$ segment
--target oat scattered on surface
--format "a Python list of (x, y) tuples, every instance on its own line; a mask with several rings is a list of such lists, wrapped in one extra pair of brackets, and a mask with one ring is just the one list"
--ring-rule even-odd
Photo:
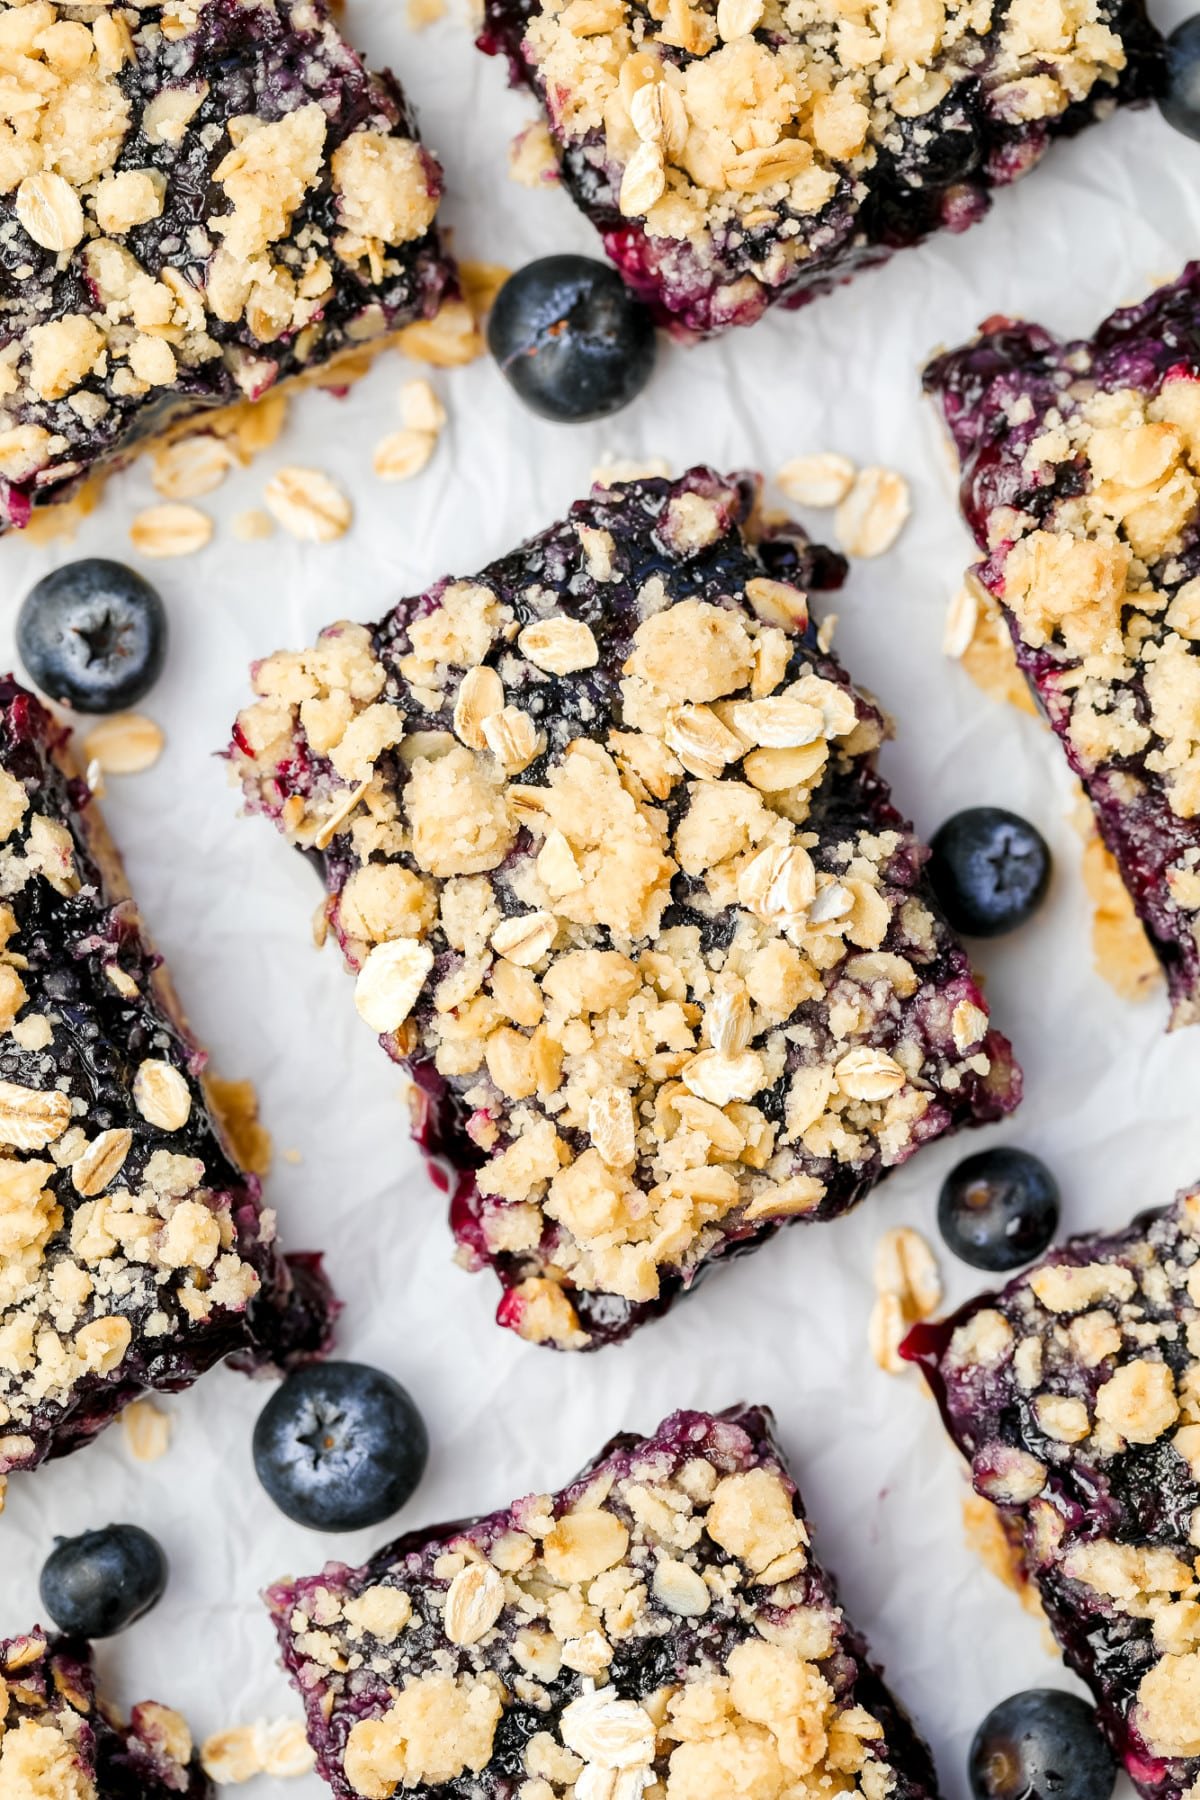
[(885, 1232), (876, 1245), (873, 1268), (876, 1299), (869, 1319), (868, 1336), (871, 1352), (878, 1366), (890, 1374), (902, 1374), (909, 1366), (899, 1357), (899, 1345), (912, 1325), (932, 1315), (941, 1301), (943, 1288), (934, 1253), (923, 1236), (911, 1227), (898, 1227)]
[(430, 382), (424, 377), (404, 383), (400, 395), (401, 417), (406, 428), (436, 435), (445, 427), (447, 416), (445, 406)]
[(524, 127), (509, 143), (507, 164), (509, 177), (518, 184), (532, 189), (555, 183), (559, 180), (559, 164), (548, 127), (544, 121), (539, 119)]
[(133, 547), (143, 555), (159, 558), (178, 557), (196, 553), (209, 543), (213, 535), (213, 522), (209, 516), (196, 507), (183, 503), (166, 502), (143, 509), (133, 520), (129, 534)]
[(281, 1154), (284, 1161), (293, 1166), (299, 1166), (303, 1161), (303, 1154), (299, 1149), (292, 1147), (288, 1147), (283, 1150)]
[(263, 540), (271, 537), (275, 530), (275, 523), (271, 516), (263, 509), (255, 508), (242, 511), (235, 515), (232, 524), (233, 536), (239, 541), (246, 542)]
[(961, 660), (974, 639), (979, 615), (979, 604), (974, 590), (968, 585), (964, 585), (955, 594), (948, 605), (944, 625), (942, 646), (945, 656), (955, 660)]
[(219, 1785), (234, 1785), (250, 1780), (262, 1772), (261, 1757), (253, 1726), (226, 1729), (212, 1735), (201, 1745), (200, 1758), (204, 1772)]
[(776, 476), (776, 484), (787, 498), (799, 504), (817, 508), (831, 508), (837, 506), (849, 492), (855, 477), (855, 465), (846, 457), (834, 452), (824, 452), (793, 458), (781, 467)]
[(89, 769), (94, 765), (101, 774), (121, 775), (138, 773), (150, 768), (157, 762), (165, 743), (164, 734), (156, 722), (145, 715), (134, 712), (123, 712), (104, 718), (94, 725), (83, 739), (82, 750)]
[(277, 471), (264, 490), (264, 501), (270, 513), (283, 528), (302, 541), (314, 543), (332, 542), (345, 534), (352, 520), (352, 507), (348, 498), (329, 476), (317, 469), (289, 465)]
[(147, 1398), (131, 1402), (120, 1415), (122, 1428), (126, 1445), (135, 1462), (146, 1463), (157, 1461), (165, 1454), (169, 1446), (172, 1424), (171, 1417)]
[(386, 436), (377, 443), (373, 454), (372, 465), (375, 473), (382, 481), (396, 482), (408, 480), (420, 472), (429, 461), (437, 442), (436, 434), (431, 431), (405, 428)]
[(291, 1778), (307, 1774), (314, 1766), (315, 1756), (307, 1741), (303, 1721), (294, 1719), (281, 1719), (226, 1729), (209, 1737), (201, 1747), (200, 1756), (205, 1773), (219, 1785), (237, 1785), (264, 1774), (276, 1778)]
[(407, 0), (407, 18), (410, 28), (419, 31), (436, 22), (444, 16), (446, 11), (445, 0)]
[(158, 450), (153, 456), (151, 478), (156, 491), (168, 500), (181, 501), (202, 497), (218, 488), (238, 461), (228, 443), (216, 435), (205, 433), (180, 439)]
[(879, 466), (868, 466), (859, 471), (836, 512), (835, 527), (840, 546), (849, 555), (864, 558), (874, 557), (884, 553), (894, 544), (910, 514), (911, 504), (908, 483), (901, 474)]

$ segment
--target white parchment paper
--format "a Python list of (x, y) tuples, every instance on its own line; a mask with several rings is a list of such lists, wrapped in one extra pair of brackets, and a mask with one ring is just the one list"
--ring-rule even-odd
[[(280, 442), (203, 504), (220, 522), (213, 544), (195, 558), (141, 565), (162, 590), (172, 619), (169, 668), (145, 705), (166, 730), (167, 750), (152, 772), (110, 782), (105, 808), (143, 910), (218, 1070), (255, 1080), (278, 1153), (267, 1191), (291, 1248), (322, 1246), (345, 1305), (339, 1347), (404, 1379), (426, 1413), (434, 1448), (424, 1485), (391, 1527), (330, 1539), (288, 1524), (259, 1489), (250, 1460), (250, 1428), (267, 1390), (223, 1369), (167, 1405), (175, 1428), (169, 1455), (149, 1467), (132, 1462), (119, 1427), (81, 1454), (13, 1482), (0, 1530), (0, 1636), (26, 1629), (38, 1615), (37, 1574), (54, 1536), (124, 1518), (152, 1528), (170, 1553), (173, 1580), (155, 1614), (98, 1652), (105, 1685), (122, 1704), (152, 1695), (185, 1709), (197, 1734), (295, 1711), (257, 1593), (274, 1576), (316, 1570), (329, 1555), (357, 1562), (394, 1533), (560, 1484), (615, 1429), (649, 1428), (676, 1406), (720, 1407), (741, 1396), (772, 1405), (815, 1525), (818, 1554), (840, 1577), (845, 1601), (932, 1743), (949, 1800), (964, 1796), (966, 1746), (986, 1708), (1020, 1686), (1069, 1682), (1032, 1621), (963, 1543), (961, 1468), (915, 1375), (890, 1379), (866, 1350), (872, 1244), (887, 1225), (914, 1224), (932, 1237), (939, 1180), (965, 1150), (1005, 1139), (1041, 1153), (1059, 1174), (1067, 1229), (1118, 1224), (1200, 1174), (1200, 1028), (1167, 1038), (1165, 998), (1126, 1005), (1093, 974), (1067, 767), (1042, 727), (984, 698), (940, 650), (944, 610), (969, 554), (944, 453), (917, 387), (917, 367), (935, 345), (961, 341), (990, 312), (1020, 313), (1076, 334), (1200, 254), (1200, 150), (1149, 112), (1123, 115), (1060, 147), (964, 238), (938, 240), (811, 307), (688, 351), (664, 344), (656, 376), (634, 407), (598, 427), (552, 427), (522, 410), (488, 361), (433, 377), (450, 419), (431, 465), (406, 486), (383, 486), (371, 473), (372, 444), (399, 425), (398, 388), (422, 370), (391, 354), (343, 402), (316, 392), (297, 401)], [(309, 870), (261, 821), (242, 822), (216, 751), (247, 692), (247, 663), (342, 616), (370, 619), (444, 572), (468, 574), (562, 512), (604, 454), (777, 469), (789, 456), (826, 447), (903, 470), (913, 485), (914, 517), (894, 552), (853, 569), (835, 640), (855, 679), (876, 691), (899, 724), (882, 760), (902, 806), (926, 833), (960, 805), (997, 801), (1036, 819), (1057, 855), (1052, 896), (1034, 924), (979, 954), (998, 1022), (1011, 1034), (1026, 1071), (1026, 1103), (1006, 1126), (923, 1152), (845, 1221), (790, 1230), (617, 1349), (576, 1359), (525, 1346), (492, 1324), (496, 1285), (453, 1268), (442, 1202), (408, 1142), (401, 1079), (357, 1018), (335, 950), (313, 951), (308, 921), (320, 894)], [(506, 146), (534, 109), (472, 45), (463, 9), (415, 34), (400, 0), (348, 0), (345, 25), (371, 55), (399, 70), (447, 174), (446, 218), (461, 256), (515, 265), (558, 248), (594, 249), (596, 240), (562, 192), (523, 190), (506, 177)], [(326, 468), (355, 498), (354, 529), (334, 546), (235, 542), (228, 525), (284, 462)], [(10, 663), (16, 606), (32, 581), (71, 555), (107, 554), (132, 561), (128, 521), (155, 498), (145, 464), (115, 479), (72, 545), (0, 544), (0, 661)], [(325, 1790), (313, 1775), (285, 1784), (259, 1778), (251, 1799), (315, 1800)], [(949, 1300), (965, 1299), (979, 1279), (943, 1256)]]

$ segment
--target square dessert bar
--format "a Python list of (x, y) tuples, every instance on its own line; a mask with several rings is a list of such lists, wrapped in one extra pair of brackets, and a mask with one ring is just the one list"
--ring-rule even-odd
[(773, 302), (793, 308), (939, 228), (960, 231), (986, 213), (991, 189), (1020, 177), (1037, 163), (1052, 140), (1158, 90), (1162, 73), (1161, 43), (1137, 0), (884, 0), (634, 0), (486, 0), (481, 48), (508, 56), (512, 75), (540, 98), (570, 195), (603, 235), (605, 248), (628, 282), (680, 334), (706, 334), (753, 321)]
[(718, 1415), (676, 1412), (648, 1439), (623, 1433), (559, 1495), (532, 1495), (482, 1519), (407, 1535), (357, 1569), (331, 1562), (321, 1575), (280, 1584), (268, 1591), (287, 1669), (304, 1702), (318, 1767), (340, 1800), (386, 1800), (398, 1790), (542, 1800), (637, 1800), (647, 1789), (667, 1800), (777, 1800), (785, 1794), (848, 1794), (871, 1800), (933, 1800), (937, 1782), (928, 1752), (839, 1607), (833, 1582), (812, 1557), (799, 1493), (784, 1466), (766, 1409), (737, 1407)]
[(180, 1390), (224, 1356), (281, 1363), (319, 1353), (327, 1340), (331, 1303), (315, 1257), (284, 1261), (275, 1242), (274, 1215), (259, 1206), (259, 1182), (239, 1169), (208, 1106), (201, 1080), (204, 1058), (188, 1035), (166, 975), (148, 944), (85, 784), (72, 773), (63, 732), (41, 705), (10, 679), (0, 681), (0, 1360), (0, 1477), (77, 1448), (145, 1389)]
[(246, 399), (433, 311), (455, 279), (434, 229), (441, 171), (418, 141), (412, 117), (393, 77), (370, 72), (331, 24), (322, 0), (166, 0), (166, 4), (51, 4), (49, 0), (0, 0), (0, 529), (27, 524), (32, 509), (64, 500), (94, 471), (126, 459), (151, 436), (203, 408)]
[(853, 688), (808, 612), (806, 592), (840, 583), (845, 563), (760, 509), (758, 478), (694, 470), (677, 482), (654, 478), (597, 490), (559, 523), (476, 575), (401, 601), (376, 627), (338, 623), (309, 650), (271, 655), (253, 670), (258, 701), (240, 715), (230, 756), (250, 809), (266, 814), (325, 871), (328, 919), (353, 970), (357, 1010), (417, 1082), (421, 1142), (450, 1172), (453, 1229), (467, 1267), (493, 1266), (507, 1290), (497, 1316), (527, 1339), (566, 1348), (597, 1347), (659, 1311), (714, 1258), (761, 1242), (786, 1220), (840, 1215), (921, 1143), (1012, 1110), (1020, 1076), (922, 874), (925, 853), (873, 767), (886, 724), (877, 704)]
[(941, 409), (962, 461), (962, 508), (984, 558), (972, 571), (1003, 609), (1021, 666), (1087, 791), (1097, 822), (1168, 979), (1175, 1026), (1200, 1018), (1200, 415), (1200, 264), (1191, 264), (1177, 281), (1109, 317), (1090, 340), (1064, 342), (1038, 326), (994, 317), (974, 343), (936, 358), (924, 379)]
[(0, 1793), (7, 1800), (193, 1800), (210, 1800), (216, 1791), (203, 1772), (186, 1721), (175, 1710), (150, 1700), (134, 1706), (128, 1723), (98, 1695), (89, 1645), (75, 1640), (48, 1640), (39, 1628), (27, 1635), (0, 1642)]
[(1025, 1576), (1034, 1586), (1068, 1662), (1095, 1692), (1103, 1729), (1147, 1800), (1178, 1800), (1200, 1780), (1200, 1188), (1119, 1233), (1076, 1238), (997, 1293), (985, 1293), (944, 1322), (917, 1326), (901, 1352), (924, 1367), (952, 1437), (969, 1460), (975, 1489), (998, 1507)]
[(135, 1706), (128, 1724), (98, 1694), (88, 1645), (63, 1639), (51, 1642), (37, 1629), (26, 1636), (0, 1641), (0, 1794), (7, 1800), (213, 1800), (215, 1789), (201, 1768), (187, 1724), (178, 1712), (152, 1701)]

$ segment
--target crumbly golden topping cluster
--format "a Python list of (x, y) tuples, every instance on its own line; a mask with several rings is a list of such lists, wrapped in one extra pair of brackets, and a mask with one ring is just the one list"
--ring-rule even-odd
[[(1058, 688), (1068, 718), (1067, 739), (1086, 776), (1112, 761), (1135, 757), (1162, 780), (1170, 810), (1183, 821), (1200, 813), (1200, 579), (1185, 580), (1176, 560), (1200, 502), (1200, 382), (1188, 374), (1169, 374), (1153, 397), (1135, 389), (1097, 390), (1046, 412), (1023, 460), (1027, 475), (1049, 481), (1062, 464), (1081, 463), (1089, 477), (1084, 492), (1058, 501), (1044, 525), (1009, 508), (996, 508), (988, 521), (990, 546), (1006, 545), (1001, 596), (1015, 617), (1023, 642), (1033, 651), (1048, 646), (1066, 657)], [(1166, 876), (1171, 896), (1184, 911), (1200, 911), (1200, 848), (1192, 848)], [(1014, 402), (1014, 425), (1028, 418), (1028, 400)]]
[[(419, 147), (380, 111), (337, 142), (316, 96), (280, 116), (213, 117), (209, 80), (194, 67), (193, 44), (208, 0), (172, 0), (156, 5), (55, 5), (49, 0), (0, 0), (0, 221), (12, 291), (0, 307), (0, 477), (22, 483), (67, 458), (81, 428), (102, 434), (116, 411), (174, 385), (185, 372), (225, 359), (240, 390), (253, 398), (275, 378), (272, 346), (287, 335), (290, 353), (301, 365), (317, 357), (329, 326), (322, 318), (342, 271), (361, 271), (375, 285), (400, 272), (396, 249), (425, 234), (438, 201)], [(293, 29), (305, 33), (314, 88), (343, 49), (323, 10), (299, 0), (287, 12)], [(188, 190), (197, 181), (215, 194), (212, 212), (198, 219), (172, 183)], [(304, 208), (322, 190), (330, 191), (338, 226), (331, 234)], [(384, 315), (365, 300), (350, 335), (369, 336), (385, 329)], [(280, 0), (250, 0), (273, 19)]]
[[(0, 1644), (0, 1792), (6, 1800), (105, 1800), (97, 1787), (93, 1725), (97, 1704), (89, 1665), (74, 1653), (58, 1657), (40, 1630)], [(150, 1758), (163, 1783), (154, 1793), (182, 1792), (186, 1789), (193, 1741), (185, 1721), (176, 1711), (149, 1701), (135, 1708), (130, 1734), (142, 1756)], [(107, 1714), (99, 1729), (111, 1731), (116, 1714)]]
[[(934, 1099), (989, 1077), (988, 1018), (966, 970), (933, 991), (946, 933), (896, 864), (912, 851), (903, 830), (876, 826), (857, 791), (827, 821), (825, 798), (869, 759), (883, 735), (880, 714), (808, 640), (805, 594), (750, 562), (712, 598), (685, 567), (725, 537), (732, 490), (680, 487), (663, 501), (657, 531), (685, 572), (630, 581), (630, 552), (586, 512), (567, 531), (557, 593), (535, 577), (512, 604), (484, 580), (445, 584), (386, 647), (361, 626), (337, 624), (311, 650), (275, 654), (255, 667), (258, 702), (239, 715), (235, 761), (254, 804), (273, 812), (296, 845), (330, 851), (336, 873), (330, 915), (353, 969), (358, 1012), (398, 1055), (435, 1066), (469, 1112), (487, 1252), (530, 1261), (518, 1329), (531, 1339), (579, 1347), (584, 1337), (561, 1283), (645, 1303), (657, 1297), (664, 1268), (692, 1269), (724, 1236), (818, 1210), (850, 1169), (874, 1171), (907, 1155)], [(313, 767), (295, 792), (288, 788), (298, 760)]]
[[(987, 1498), (1023, 1514), (1025, 1557), (1030, 1574), (1060, 1613), (1104, 1614), (1128, 1623), (1122, 1636), (1150, 1641), (1129, 1667), (1145, 1669), (1132, 1702), (1132, 1724), (1153, 1756), (1200, 1757), (1200, 1189), (1187, 1193), (1148, 1229), (1094, 1244), (1094, 1258), (1046, 1262), (957, 1327), (941, 1361), (951, 1388), (1000, 1394), (1015, 1388), (1023, 1423), (1016, 1445), (1003, 1435), (984, 1441), (990, 1426), (972, 1428), (974, 1486)], [(1010, 1404), (989, 1402), (986, 1417), (994, 1425), (1018, 1415)], [(1139, 1495), (1148, 1480), (1157, 1493), (1152, 1518), (1144, 1520)], [(1097, 1534), (1095, 1495), (1104, 1495)]]
[[(0, 1058), (6, 1078), (0, 1080), (0, 1473), (33, 1461), (40, 1447), (30, 1431), (35, 1414), (67, 1403), (79, 1384), (120, 1378), (136, 1334), (142, 1348), (208, 1320), (217, 1308), (241, 1312), (260, 1287), (259, 1274), (241, 1255), (232, 1168), (217, 1149), (198, 1082), (179, 1065), (181, 1045), (158, 1009), (147, 957), (122, 956), (120, 938), (104, 939), (113, 917), (87, 847), (77, 842), (54, 793), (35, 789), (0, 767)], [(70, 960), (86, 981), (93, 971), (101, 992), (87, 993), (66, 969), (71, 986), (67, 1007), (54, 998), (58, 969), (46, 966), (45, 921), (69, 903), (79, 909)], [(94, 1078), (86, 1056), (128, 1006), (139, 1011), (124, 1021), (138, 1052), (107, 1079)], [(213, 1169), (190, 1151), (199, 1143), (213, 1148)], [(268, 1242), (274, 1222), (265, 1214), (262, 1242)], [(118, 1095), (123, 1121), (112, 1122)]]
[[(722, 1451), (719, 1422), (715, 1440), (682, 1455), (655, 1442), (604, 1465), (558, 1498), (538, 1494), (413, 1556), (376, 1561), (348, 1582), (304, 1583), (283, 1627), (292, 1675), (305, 1694), (380, 1695), (379, 1709), (351, 1724), (341, 1759), (346, 1780), (366, 1800), (387, 1800), (401, 1788), (441, 1785), (487, 1767), (507, 1708), (544, 1714), (544, 1724), (523, 1743), (517, 1800), (724, 1800), (733, 1791), (751, 1800), (838, 1793), (885, 1800), (895, 1787), (880, 1720), (856, 1699), (845, 1666), (842, 1617), (810, 1555), (792, 1484), (769, 1457), (744, 1468)], [(612, 1673), (649, 1655), (656, 1639), (666, 1647), (667, 1679), (649, 1692)]]
[(932, 113), (960, 81), (983, 78), (990, 110), (1013, 125), (1056, 117), (1125, 67), (1125, 51), (1094, 0), (911, 0), (641, 0), (543, 0), (528, 26), (522, 49), (536, 71), (557, 137), (566, 146), (600, 138), (619, 187), (619, 209), (657, 238), (690, 240), (695, 247), (711, 236), (773, 228), (759, 279), (777, 286), (787, 268), (809, 253), (802, 229), (840, 189), (861, 197), (877, 159), (901, 147), (901, 130)]

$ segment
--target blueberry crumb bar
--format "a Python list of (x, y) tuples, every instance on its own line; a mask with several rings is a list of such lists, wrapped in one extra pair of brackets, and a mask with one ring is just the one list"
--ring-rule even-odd
[(9, 678), (0, 683), (0, 1476), (73, 1450), (99, 1432), (139, 1392), (180, 1390), (223, 1357), (281, 1365), (319, 1353), (328, 1339), (332, 1302), (316, 1257), (282, 1258), (276, 1243), (274, 1215), (260, 1206), (258, 1181), (237, 1166), (210, 1109), (201, 1079), (205, 1059), (189, 1037), (167, 978), (145, 937), (88, 789), (72, 771), (63, 731), (37, 700)]
[(40, 1629), (0, 1643), (0, 1794), (7, 1800), (213, 1800), (215, 1790), (202, 1770), (186, 1723), (177, 1711), (152, 1701), (134, 1707), (128, 1724), (98, 1696), (88, 1645), (66, 1640), (48, 1641)]
[(997, 1293), (984, 1293), (946, 1321), (915, 1326), (901, 1352), (924, 1368), (952, 1437), (969, 1461), (975, 1490), (998, 1507), (1025, 1577), (1035, 1588), (1068, 1663), (1094, 1690), (1104, 1731), (1146, 1800), (1180, 1800), (1200, 1780), (1200, 1192), (1197, 1188), (1119, 1233), (1075, 1238)]
[(732, 1794), (763, 1800), (801, 1793), (862, 1795), (863, 1800), (933, 1800), (937, 1784), (929, 1754), (838, 1606), (833, 1582), (813, 1559), (799, 1495), (783, 1464), (768, 1411), (740, 1406), (719, 1414), (676, 1412), (647, 1439), (624, 1433), (557, 1496), (533, 1495), (473, 1522), (408, 1534), (357, 1569), (331, 1562), (321, 1575), (279, 1584), (267, 1593), (288, 1671), (303, 1700), (319, 1769), (340, 1800), (388, 1800), (398, 1789), (500, 1800), (723, 1800)]
[(1174, 1026), (1200, 1019), (1200, 459), (1200, 263), (1137, 305), (1114, 312), (1090, 339), (1064, 342), (1041, 327), (998, 317), (987, 322), (975, 342), (938, 356), (924, 376), (953, 437), (962, 466), (961, 504), (983, 558), (972, 572), (1003, 609), (1020, 664), (1088, 794), (1098, 825), (1168, 979)]
[(960, 231), (984, 215), (992, 188), (1022, 176), (1040, 160), (1050, 142), (1158, 90), (1162, 76), (1162, 46), (1139, 0), (889, 0), (872, 7), (822, 0), (486, 0), (481, 48), (508, 56), (514, 82), (529, 86), (545, 110), (565, 183), (626, 279), (678, 333), (704, 335), (756, 320), (771, 303), (793, 308), (939, 228)]
[(50, 0), (0, 0), (0, 530), (27, 525), (33, 509), (66, 500), (92, 472), (124, 461), (143, 443), (190, 414), (249, 398), (432, 313), (455, 280), (434, 228), (441, 172), (421, 143), (395, 78), (369, 71), (332, 25), (322, 0), (174, 0), (143, 4), (52, 4)]
[(838, 1216), (922, 1143), (1012, 1110), (1020, 1076), (922, 873), (925, 855), (873, 765), (886, 725), (877, 704), (853, 688), (808, 610), (807, 593), (839, 584), (845, 565), (788, 522), (763, 516), (757, 478), (696, 469), (677, 482), (652, 478), (597, 491), (560, 522), (470, 579), (443, 580), (370, 627), (340, 622), (307, 650), (274, 654), (254, 667), (255, 702), (239, 715), (230, 757), (250, 810), (265, 814), (324, 871), (328, 920), (356, 977), (357, 1011), (416, 1080), (421, 1143), (450, 1172), (452, 1227), (466, 1267), (493, 1266), (506, 1290), (497, 1317), (528, 1340), (576, 1350), (609, 1343), (664, 1307), (716, 1257), (755, 1246), (788, 1220)]

